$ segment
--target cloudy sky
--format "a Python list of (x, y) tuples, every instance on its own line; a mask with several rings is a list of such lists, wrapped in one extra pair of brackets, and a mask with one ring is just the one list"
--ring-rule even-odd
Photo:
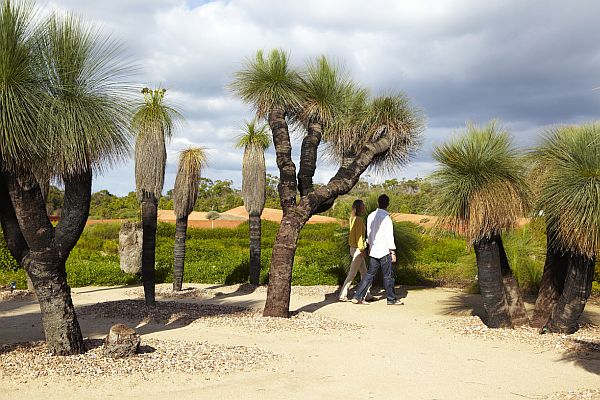
[[(423, 148), (413, 162), (394, 173), (394, 177), (425, 177), (434, 167), (431, 157), (431, 148), (457, 131), (468, 121), (484, 123), (493, 118), (499, 118), (523, 147), (532, 145), (540, 131), (552, 124), (581, 122), (598, 118), (600, 109), (600, 73), (600, 3), (596, 0), (567, 2), (551, 1), (405, 0), (306, 0), (302, 1), (258, 0), (203, 1), (197, 0), (52, 0), (44, 4), (48, 9), (69, 10), (96, 22), (102, 29), (123, 41), (142, 67), (139, 77), (140, 85), (165, 85), (168, 97), (185, 114), (186, 122), (170, 143), (165, 190), (172, 188), (175, 176), (177, 152), (191, 144), (208, 147), (211, 165), (204, 175), (212, 179), (230, 179), (239, 186), (241, 152), (231, 148), (243, 122), (253, 117), (250, 108), (231, 95), (226, 88), (235, 70), (258, 49), (284, 48), (290, 52), (294, 63), (301, 64), (308, 57), (324, 54), (342, 63), (354, 79), (375, 93), (393, 90), (403, 90), (426, 112), (428, 122)], [(133, 165), (132, 161), (104, 173), (95, 180), (94, 190), (106, 189), (115, 194), (125, 194), (134, 188)], [(334, 166), (322, 161), (316, 175), (318, 181), (325, 182), (334, 172)], [(274, 152), (267, 154), (268, 171), (276, 175)], [(370, 181), (382, 180), (384, 176), (368, 175)]]

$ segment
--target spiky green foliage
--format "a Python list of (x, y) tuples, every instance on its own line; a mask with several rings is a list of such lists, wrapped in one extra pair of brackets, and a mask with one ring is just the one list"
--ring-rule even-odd
[(331, 63), (325, 56), (321, 56), (308, 62), (302, 77), (300, 88), (301, 104), (296, 118), (300, 120), (305, 126), (312, 121), (320, 123), (326, 126), (330, 125), (341, 112), (342, 114), (348, 104), (349, 98), (354, 93), (354, 85), (344, 74), (340, 67)]
[(271, 143), (270, 134), (266, 125), (260, 125), (256, 119), (249, 122), (245, 122), (244, 133), (238, 137), (235, 147), (240, 148), (245, 148), (251, 145), (257, 146), (265, 150), (269, 147)]
[(184, 149), (180, 154), (178, 171), (173, 192), (173, 208), (175, 213), (178, 218), (187, 216), (193, 211), (198, 195), (198, 188), (202, 170), (207, 166), (207, 157), (205, 149), (201, 147)]
[(164, 183), (164, 178), (166, 159), (166, 142), (172, 135), (178, 121), (182, 120), (181, 114), (171, 106), (164, 102), (164, 97), (166, 90), (162, 88), (153, 90), (145, 88), (141, 91), (144, 96), (144, 102), (138, 106), (133, 116), (132, 127), (136, 135), (135, 154), (135, 167), (136, 191), (140, 200), (152, 196), (156, 201), (160, 198)]
[(500, 233), (514, 227), (516, 220), (524, 215), (530, 204), (530, 191), (526, 181), (526, 169), (524, 160), (514, 145), (508, 132), (500, 127), (495, 121), (482, 128), (469, 124), (463, 134), (434, 149), (433, 157), (441, 165), (433, 175), (440, 192), (437, 208), (441, 223), (468, 237), (471, 242)]
[(48, 176), (62, 176), (72, 174), (92, 168), (96, 169), (126, 157), (129, 151), (129, 122), (131, 118), (131, 87), (128, 81), (135, 68), (124, 60), (123, 46), (109, 37), (104, 36), (97, 30), (85, 24), (76, 17), (68, 15), (62, 18), (52, 17), (47, 23), (47, 33), (41, 42), (41, 46), (45, 69), (48, 73), (48, 94), (40, 115), (39, 125), (49, 140), (51, 153), (47, 165)]
[(41, 34), (40, 28), (32, 22), (34, 11), (30, 3), (16, 2), (5, 0), (0, 6), (0, 162), (3, 168), (13, 170), (25, 165), (33, 165), (36, 159), (45, 156), (48, 149), (47, 144), (37, 133), (37, 118), (39, 114), (44, 96), (44, 76), (41, 72), (41, 59), (36, 47)]
[(397, 93), (371, 98), (366, 90), (358, 88), (348, 87), (348, 92), (344, 97), (344, 109), (336, 118), (326, 133), (326, 140), (330, 155), (337, 160), (342, 160), (346, 157), (351, 157), (358, 152), (365, 143), (374, 142), (385, 134), (390, 140), (390, 147), (387, 151), (376, 156), (371, 164), (371, 168), (386, 170), (393, 169), (405, 164), (415, 152), (421, 144), (421, 135), (425, 126), (425, 119), (422, 111), (413, 105), (405, 94)]
[(578, 126), (553, 127), (545, 134), (542, 142), (533, 154), (540, 172), (541, 184), (539, 206), (545, 214), (549, 232), (554, 232), (553, 242), (559, 248), (572, 251), (591, 257), (597, 254), (600, 244), (600, 123), (589, 123)]
[(264, 118), (273, 108), (280, 108), (284, 110), (296, 109), (300, 103), (300, 76), (289, 64), (289, 56), (282, 50), (274, 49), (266, 57), (262, 50), (257, 51), (255, 57), (248, 60), (242, 69), (235, 74), (235, 78), (231, 86), (234, 92), (244, 101), (253, 105), (259, 118)]
[(266, 201), (266, 169), (264, 151), (270, 146), (270, 139), (266, 125), (259, 126), (256, 120), (246, 123), (245, 131), (236, 144), (238, 148), (244, 148), (244, 152), (242, 164), (242, 195), (247, 212), (251, 215), (261, 215)]

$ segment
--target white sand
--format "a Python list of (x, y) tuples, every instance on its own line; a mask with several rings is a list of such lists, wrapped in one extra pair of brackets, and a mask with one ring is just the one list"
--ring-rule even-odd
[[(111, 324), (121, 322), (137, 325), (143, 341), (157, 348), (163, 343), (178, 341), (207, 343), (217, 349), (243, 345), (236, 359), (240, 364), (240, 371), (185, 371), (160, 368), (155, 372), (135, 371), (120, 375), (101, 373), (97, 376), (49, 373), (37, 378), (7, 375), (7, 368), (0, 369), (0, 399), (348, 399), (493, 399), (600, 398), (600, 392), (587, 390), (600, 389), (600, 353), (593, 349), (574, 357), (567, 357), (563, 344), (573, 341), (556, 335), (539, 337), (527, 331), (488, 333), (476, 319), (470, 317), (473, 308), (479, 310), (478, 296), (471, 296), (449, 289), (413, 289), (408, 291), (404, 306), (387, 306), (384, 300), (365, 306), (334, 302), (333, 287), (294, 288), (291, 309), (304, 311), (290, 321), (263, 319), (252, 311), (222, 316), (190, 312), (179, 320), (169, 313), (164, 320), (139, 321), (126, 313), (110, 318), (100, 311), (105, 307), (81, 309), (80, 321), (84, 335), (93, 338), (103, 338)], [(0, 300), (0, 344), (43, 339), (38, 306), (33, 300)], [(260, 309), (264, 303), (266, 289), (260, 288), (251, 293), (236, 286), (224, 287), (193, 285), (200, 298), (167, 299), (173, 301)], [(73, 289), (73, 298), (77, 307), (102, 302), (138, 298), (140, 288), (89, 288)], [(277, 356), (249, 368), (240, 358), (253, 353), (247, 348)], [(600, 325), (600, 307), (587, 305), (585, 322)], [(600, 335), (595, 327), (578, 333), (585, 343), (600, 343)], [(0, 365), (6, 365), (9, 355), (0, 353)]]

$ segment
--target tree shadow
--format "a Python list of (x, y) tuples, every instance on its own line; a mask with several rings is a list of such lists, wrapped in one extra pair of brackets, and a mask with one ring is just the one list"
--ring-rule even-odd
[(596, 375), (600, 375), (600, 342), (596, 341), (592, 341), (577, 339), (571, 340), (574, 344), (573, 347), (565, 352), (558, 361), (572, 363)]
[[(136, 332), (141, 335), (182, 328), (200, 319), (206, 319), (228, 315), (232, 317), (249, 315), (254, 313), (251, 302), (241, 302), (234, 304), (219, 304), (179, 301), (158, 301), (155, 308), (147, 308), (144, 299), (126, 299), (79, 306), (76, 306), (76, 314), (84, 336), (89, 337), (106, 336), (111, 326), (118, 323), (122, 323), (135, 328)], [(11, 327), (4, 332), (1, 342), (10, 343), (27, 341), (44, 340), (44, 334), (39, 310), (7, 316), (0, 316), (0, 326)]]
[(96, 292), (103, 291), (128, 288), (136, 287), (140, 287), (142, 285), (136, 284), (133, 285), (129, 285), (111, 286), (103, 288), (99, 288), (83, 291), (78, 291), (77, 288), (73, 289), (72, 288), (72, 293), (75, 294), (83, 294)]
[(216, 292), (214, 295), (215, 298), (222, 299), (239, 296), (249, 295), (256, 291), (260, 286), (253, 285), (249, 283), (244, 283), (239, 285), (239, 286), (235, 291), (230, 293)]
[(450, 298), (441, 302), (443, 307), (442, 314), (444, 315), (459, 316), (475, 316), (480, 318), (485, 325), (487, 321), (487, 314), (484, 308), (482, 299), (480, 295), (475, 295), (463, 293), (452, 296), (451, 298)]

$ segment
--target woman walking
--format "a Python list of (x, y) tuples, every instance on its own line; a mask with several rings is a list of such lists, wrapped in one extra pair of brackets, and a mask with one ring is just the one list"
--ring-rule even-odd
[[(340, 301), (347, 301), (347, 295), (349, 287), (360, 270), (361, 279), (365, 277), (367, 271), (366, 266), (366, 248), (367, 246), (365, 237), (366, 231), (364, 216), (366, 209), (364, 202), (358, 199), (353, 202), (351, 214), (349, 221), (349, 225), (350, 229), (348, 238), (348, 242), (352, 259), (348, 274), (342, 286), (339, 298)], [(372, 297), (368, 288), (365, 300), (370, 301)]]

